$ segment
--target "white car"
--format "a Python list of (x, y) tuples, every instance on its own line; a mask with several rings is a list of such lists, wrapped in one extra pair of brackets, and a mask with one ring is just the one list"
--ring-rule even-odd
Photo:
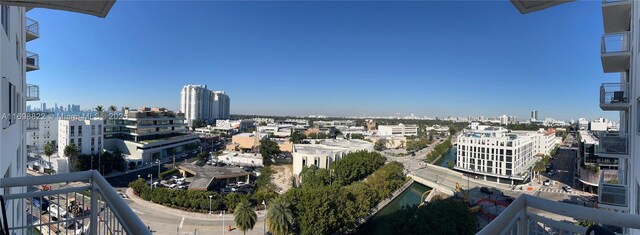
[(181, 185), (176, 188), (180, 189), (186, 189), (186, 186), (185, 185)]
[(564, 186), (563, 189), (568, 192), (572, 192), (572, 188), (569, 186)]
[(176, 183), (178, 185), (183, 185), (185, 182), (181, 180), (177, 180)]
[(550, 186), (550, 180), (545, 180), (543, 183), (544, 186)]
[(241, 181), (239, 182), (238, 182), (235, 184), (239, 187), (243, 187), (242, 186), (246, 185), (246, 183)]
[(170, 187), (168, 188), (173, 189), (175, 188), (179, 185), (176, 184), (172, 184), (168, 186)]

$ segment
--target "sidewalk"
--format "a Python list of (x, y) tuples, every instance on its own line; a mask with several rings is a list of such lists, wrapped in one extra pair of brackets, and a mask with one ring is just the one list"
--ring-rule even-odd
[[(143, 205), (144, 207), (151, 208), (157, 210), (180, 217), (185, 217), (195, 219), (208, 220), (219, 221), (223, 221), (222, 217), (220, 217), (220, 212), (215, 212), (211, 214), (185, 211), (178, 209), (165, 206), (150, 202), (143, 199), (135, 195), (132, 188), (127, 188), (125, 193), (129, 198), (136, 203)], [(259, 218), (264, 217), (265, 213), (266, 214), (264, 210), (260, 210), (255, 212)], [(227, 213), (224, 220), (229, 221), (233, 219), (234, 217), (232, 213)]]

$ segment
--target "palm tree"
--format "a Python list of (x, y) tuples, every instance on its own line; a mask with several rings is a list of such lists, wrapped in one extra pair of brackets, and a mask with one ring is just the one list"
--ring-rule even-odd
[(96, 105), (95, 111), (97, 112), (98, 116), (98, 117), (102, 117), (102, 115), (104, 111), (103, 106), (99, 105), (97, 107)]
[(55, 146), (53, 143), (49, 142), (45, 144), (44, 148), (44, 152), (45, 154), (48, 158), (49, 170), (49, 174), (51, 174), (51, 161), (50, 156), (54, 154), (55, 152)]
[(293, 216), (291, 211), (289, 208), (289, 203), (285, 201), (282, 197), (271, 199), (270, 203), (270, 207), (268, 210), (266, 218), (266, 225), (270, 232), (274, 235), (288, 235), (290, 231), (291, 226), (293, 223)]
[(108, 108), (110, 112), (116, 112), (117, 111), (117, 107), (114, 105), (110, 105), (112, 106), (108, 106), (110, 107)]
[(69, 171), (71, 172), (73, 164), (71, 164), (72, 160), (76, 159), (78, 154), (78, 149), (76, 145), (72, 143), (72, 144), (66, 146), (63, 151), (64, 151), (64, 155), (68, 157), (69, 159)]
[(245, 235), (247, 230), (252, 230), (255, 225), (257, 220), (257, 216), (256, 212), (251, 209), (249, 201), (245, 199), (239, 202), (235, 208), (234, 213), (234, 220), (239, 230), (241, 230)]

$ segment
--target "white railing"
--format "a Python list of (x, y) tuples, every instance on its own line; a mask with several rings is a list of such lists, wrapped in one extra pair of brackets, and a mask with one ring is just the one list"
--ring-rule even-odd
[[(132, 234), (137, 235), (151, 234), (147, 227), (129, 207), (103, 177), (95, 170), (80, 172), (42, 176), (5, 178), (0, 179), (0, 187), (8, 193), (10, 188), (25, 188), (29, 192), (3, 195), (7, 205), (23, 205), (26, 210), (17, 210), (12, 214), (5, 215), (10, 218), (26, 218), (26, 220), (17, 220), (9, 224), (8, 228), (11, 234), (33, 234), (38, 232), (42, 234)], [(59, 184), (67, 185), (59, 188)]]
[[(587, 228), (575, 225), (570, 220), (583, 220), (595, 222), (602, 225), (610, 226), (614, 226), (625, 229), (640, 229), (640, 215), (635, 215), (613, 212), (549, 200), (525, 194), (522, 194), (491, 222), (476, 234), (483, 235), (493, 235), (516, 234), (520, 235), (535, 234), (585, 234)], [(560, 221), (559, 218), (564, 216), (567, 220)], [(549, 214), (555, 214), (555, 216), (549, 216)]]

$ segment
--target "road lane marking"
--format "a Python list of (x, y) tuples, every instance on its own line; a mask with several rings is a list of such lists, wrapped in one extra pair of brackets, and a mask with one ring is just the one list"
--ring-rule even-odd
[(182, 217), (182, 218), (179, 228), (182, 228), (183, 226), (183, 222), (184, 224), (185, 217)]
[(132, 209), (135, 213), (140, 214), (145, 214), (142, 212), (138, 211), (134, 209)]

